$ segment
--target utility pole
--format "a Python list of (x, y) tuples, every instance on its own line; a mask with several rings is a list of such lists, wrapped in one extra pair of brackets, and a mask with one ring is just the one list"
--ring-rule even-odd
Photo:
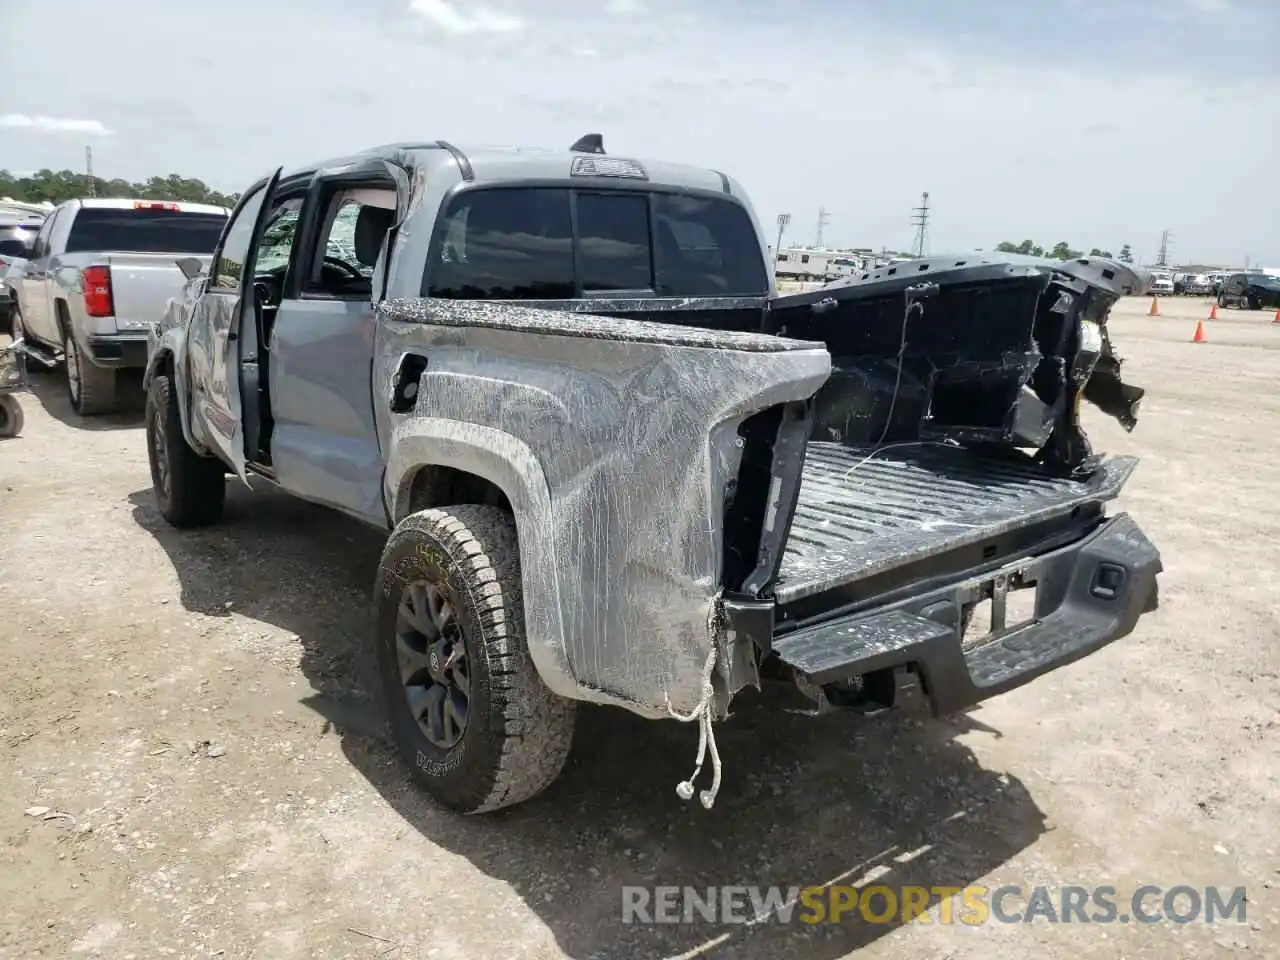
[(1157, 265), (1163, 267), (1167, 266), (1168, 248), (1170, 240), (1172, 236), (1170, 230), (1166, 228), (1162, 233), (1161, 243)]
[(927, 249), (927, 232), (929, 209), (929, 195), (927, 191), (922, 194), (921, 206), (913, 209), (914, 215), (912, 222), (917, 228), (913, 252), (916, 257), (923, 257)]
[(775, 269), (778, 256), (781, 254), (784, 231), (789, 224), (791, 217), (791, 213), (782, 213), (777, 216), (777, 225), (778, 229), (776, 246), (774, 251)]
[(820, 249), (823, 247), (824, 229), (829, 220), (828, 210), (820, 206), (818, 213), (815, 247)]
[(87, 192), (89, 197), (96, 197), (95, 184), (92, 163), (92, 151), (91, 146), (86, 145), (85, 150), (86, 175), (87, 181)]

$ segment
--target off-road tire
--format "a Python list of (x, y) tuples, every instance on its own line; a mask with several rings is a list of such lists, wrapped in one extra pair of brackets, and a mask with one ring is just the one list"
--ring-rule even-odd
[[(189, 528), (204, 526), (217, 522), (222, 516), (226, 492), (226, 468), (219, 459), (200, 455), (188, 445), (183, 434), (176, 393), (168, 376), (158, 375), (153, 378), (146, 397), (145, 416), (148, 455), (157, 507), (164, 519), (174, 527)], [(158, 445), (157, 436), (164, 442)]]
[[(518, 544), (513, 518), (502, 508), (484, 505), (456, 505), (416, 512), (397, 525), (384, 549), (375, 586), (376, 671), (395, 743), (417, 782), (439, 803), (464, 815), (490, 812), (528, 800), (546, 789), (560, 774), (571, 747), (577, 703), (553, 694), (543, 683), (529, 655), (525, 632)], [(396, 642), (397, 612), (406, 586), (423, 578), (442, 587), (457, 614), (468, 664), (470, 695), (466, 728), (459, 743), (446, 750), (428, 741), (409, 708), (401, 678)]]
[(73, 410), (81, 416), (90, 417), (114, 412), (118, 409), (117, 388), (117, 370), (98, 366), (81, 351), (70, 331), (64, 331), (63, 351), (65, 356), (69, 400)]
[(2, 394), (0, 398), (0, 438), (8, 438), (16, 436), (21, 433), (24, 423), (24, 415), (21, 405), (17, 398), (9, 394)]

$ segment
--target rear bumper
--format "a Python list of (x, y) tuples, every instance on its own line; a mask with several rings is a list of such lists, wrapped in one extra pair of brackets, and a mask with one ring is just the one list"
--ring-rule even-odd
[(145, 368), (147, 361), (147, 349), (148, 341), (146, 332), (123, 334), (92, 334), (87, 339), (87, 346), (93, 361), (97, 366), (115, 368)]
[[(816, 686), (862, 678), (864, 690), (885, 691), (884, 679), (901, 667), (915, 670), (934, 715), (950, 714), (1017, 687), (1052, 670), (1075, 661), (1132, 632), (1141, 615), (1157, 606), (1157, 576), (1163, 567), (1157, 550), (1128, 515), (1121, 514), (1076, 543), (1028, 560), (1018, 561), (986, 576), (940, 588), (882, 608), (802, 628), (773, 639), (773, 650), (784, 664)], [(1034, 619), (967, 650), (961, 645), (963, 609), (994, 588), (996, 595), (1018, 580), (1037, 584)]]

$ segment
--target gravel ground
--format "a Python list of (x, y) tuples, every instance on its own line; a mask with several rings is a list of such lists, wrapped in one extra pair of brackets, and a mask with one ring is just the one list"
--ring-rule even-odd
[[(1086, 421), (1096, 448), (1144, 458), (1118, 508), (1131, 511), (1163, 551), (1162, 606), (1122, 642), (964, 715), (937, 722), (912, 709), (863, 721), (846, 715), (816, 720), (748, 705), (718, 733), (727, 779), (712, 813), (675, 797), (697, 745), (692, 726), (645, 722), (613, 709), (584, 709), (568, 769), (544, 796), (485, 819), (443, 814), (410, 786), (357, 679), (380, 536), (339, 515), (268, 492), (233, 488), (224, 525), (189, 535), (168, 529), (154, 510), (139, 410), (101, 421), (71, 415), (59, 375), (37, 376), (22, 438), (0, 442), (0, 783), (0, 956), (303, 958), (622, 958), (707, 953), (729, 957), (808, 958), (1149, 958), (1280, 955), (1280, 627), (1278, 454), (1266, 441), (1280, 434), (1280, 328), (1265, 314), (1230, 311), (1205, 324), (1208, 343), (1190, 343), (1207, 301), (1167, 299), (1153, 319), (1143, 298), (1118, 305), (1112, 331), (1130, 378), (1151, 391), (1133, 435), (1095, 415)], [(875, 867), (885, 884), (1112, 884), (1125, 894), (1143, 884), (1248, 886), (1245, 924), (911, 924), (623, 926), (621, 885), (802, 884), (858, 878)]]

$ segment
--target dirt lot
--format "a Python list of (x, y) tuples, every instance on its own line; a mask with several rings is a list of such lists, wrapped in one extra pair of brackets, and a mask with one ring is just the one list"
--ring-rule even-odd
[[(545, 796), (499, 816), (463, 819), (440, 812), (410, 787), (359, 687), (357, 668), (380, 537), (347, 519), (267, 492), (233, 489), (225, 525), (192, 535), (169, 530), (154, 511), (139, 413), (83, 422), (69, 412), (60, 375), (39, 376), (22, 438), (0, 442), (0, 838), (0, 956), (303, 958), (623, 958), (693, 954), (702, 947), (727, 957), (810, 958), (1135, 958), (1280, 956), (1280, 476), (1280, 328), (1265, 314), (1230, 311), (1206, 325), (1208, 343), (1190, 342), (1207, 302), (1170, 299), (1149, 319), (1146, 299), (1121, 303), (1112, 330), (1130, 378), (1151, 391), (1134, 435), (1095, 415), (1087, 422), (1096, 448), (1144, 457), (1122, 501), (1163, 550), (1162, 606), (1132, 636), (1073, 666), (944, 723), (908, 711), (895, 717), (814, 719), (745, 708), (718, 735), (727, 778), (714, 812), (678, 800), (673, 785), (688, 774), (697, 740), (692, 726), (638, 721), (617, 710), (584, 710), (568, 770)], [(1142, 884), (1248, 886), (1247, 923), (870, 925), (854, 917), (837, 926), (623, 926), (621, 885), (805, 884), (857, 879), (875, 866), (886, 884), (1112, 884), (1125, 895)]]

